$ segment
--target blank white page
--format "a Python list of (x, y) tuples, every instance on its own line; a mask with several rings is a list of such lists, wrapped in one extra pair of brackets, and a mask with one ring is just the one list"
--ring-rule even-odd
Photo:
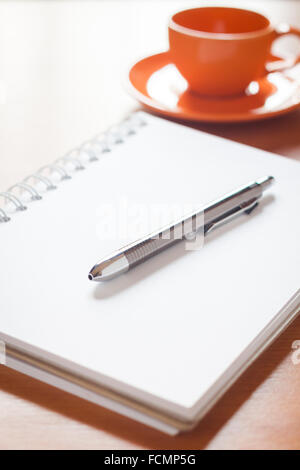
[[(239, 356), (299, 289), (300, 241), (300, 163), (229, 141), (146, 114), (142, 114), (147, 124), (96, 162), (89, 165), (85, 171), (77, 172), (70, 181), (62, 182), (57, 190), (45, 194), (42, 201), (29, 203), (27, 211), (14, 214), (10, 223), (0, 223), (0, 332), (14, 344), (27, 344), (28, 349), (46, 357), (57, 358), (57, 363), (73, 365), (73, 369), (86, 370), (92, 376), (155, 403), (164, 403), (181, 413), (187, 412)], [(124, 237), (104, 237), (105, 210), (118, 213), (131, 225), (130, 242), (138, 231), (136, 213), (155, 206), (201, 206), (253, 180), (266, 175), (273, 175), (277, 182), (265, 195), (260, 207), (249, 216), (245, 215), (208, 235), (202, 250), (186, 252), (184, 242), (164, 252), (114, 280), (98, 285), (87, 280), (90, 268), (103, 257), (120, 247)], [(151, 229), (158, 228), (153, 221)]]

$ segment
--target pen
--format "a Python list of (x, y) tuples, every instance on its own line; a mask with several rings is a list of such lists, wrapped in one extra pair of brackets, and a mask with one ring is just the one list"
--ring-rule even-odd
[(159, 230), (123, 248), (97, 263), (91, 270), (88, 277), (93, 281), (105, 281), (113, 278), (120, 274), (124, 273), (167, 248), (184, 239), (188, 239), (190, 234), (194, 234), (202, 228), (204, 235), (217, 226), (241, 213), (250, 213), (258, 205), (258, 201), (263, 194), (263, 191), (269, 187), (274, 181), (274, 177), (270, 176), (269, 177), (261, 178), (205, 206), (199, 211), (169, 226)]

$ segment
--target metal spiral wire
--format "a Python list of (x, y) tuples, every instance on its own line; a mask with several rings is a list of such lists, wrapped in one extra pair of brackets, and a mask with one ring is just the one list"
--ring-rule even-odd
[[(23, 181), (12, 186), (6, 191), (0, 193), (0, 197), (4, 199), (5, 205), (9, 203), (14, 207), (16, 211), (23, 211), (28, 208), (23, 202), (21, 197), (23, 192), (29, 193), (31, 197), (29, 201), (38, 201), (42, 199), (42, 196), (36, 187), (36, 183), (42, 183), (45, 187), (46, 191), (58, 189), (51, 177), (58, 173), (61, 182), (72, 178), (71, 173), (84, 170), (86, 165), (98, 161), (102, 155), (113, 150), (113, 147), (124, 143), (127, 137), (135, 135), (140, 127), (146, 126), (146, 122), (140, 115), (140, 113), (134, 113), (118, 125), (113, 126), (106, 131), (81, 144), (78, 148), (73, 149), (63, 156), (59, 158), (52, 164), (46, 165), (42, 167), (36, 172), (26, 177)], [(6, 208), (0, 208), (0, 223), (11, 221)], [(17, 190), (21, 191), (21, 196), (17, 196), (13, 193)], [(34, 183), (30, 184), (31, 179)]]

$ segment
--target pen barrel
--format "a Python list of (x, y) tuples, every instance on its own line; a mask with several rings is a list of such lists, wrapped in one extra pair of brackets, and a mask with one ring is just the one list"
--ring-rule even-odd
[(158, 238), (153, 238), (142, 242), (135, 247), (133, 247), (125, 251), (124, 253), (129, 263), (129, 268), (131, 268), (150, 258), (155, 255), (174, 244), (181, 240), (180, 239), (168, 238), (170, 239)]
[[(203, 228), (203, 230), (213, 222), (211, 221), (217, 221), (222, 218), (224, 214), (228, 215), (232, 209), (243, 205), (246, 200), (259, 197), (262, 192), (259, 184), (255, 183), (239, 191), (229, 194), (226, 197), (216, 201), (208, 207), (203, 209), (203, 211), (195, 214), (167, 229), (158, 233), (154, 236), (129, 248), (124, 252), (129, 264), (129, 269), (141, 263), (181, 240), (184, 239), (187, 234), (196, 232)], [(245, 200), (245, 194), (247, 194), (247, 198)]]

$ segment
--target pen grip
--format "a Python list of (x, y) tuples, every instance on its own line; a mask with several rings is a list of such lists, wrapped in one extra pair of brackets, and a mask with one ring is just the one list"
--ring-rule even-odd
[(157, 238), (153, 239), (150, 239), (143, 242), (127, 250), (126, 250), (125, 254), (131, 268), (148, 259), (177, 242), (181, 240), (177, 239), (170, 239)]

